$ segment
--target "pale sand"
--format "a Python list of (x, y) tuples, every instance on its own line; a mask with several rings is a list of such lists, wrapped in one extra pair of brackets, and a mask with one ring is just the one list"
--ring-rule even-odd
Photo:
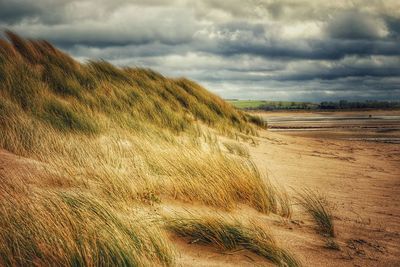
[(310, 226), (312, 222), (301, 213), (295, 212), (293, 219), (303, 220), (304, 224), (300, 227), (294, 226), (292, 231), (282, 230), (283, 238), (291, 249), (299, 255), (307, 266), (400, 266), (400, 145), (389, 144), (295, 137), (276, 133), (263, 132), (259, 146), (251, 148), (252, 157), (261, 170), (267, 171), (269, 176), (293, 191), (305, 186), (318, 189), (326, 194), (336, 207), (334, 212), (337, 234), (337, 240), (343, 251), (332, 251), (325, 248), (323, 240)]

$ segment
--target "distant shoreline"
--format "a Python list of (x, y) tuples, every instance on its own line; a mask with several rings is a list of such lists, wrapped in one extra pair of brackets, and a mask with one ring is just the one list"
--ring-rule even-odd
[(241, 110), (253, 112), (277, 112), (275, 113), (284, 112), (334, 112), (342, 112), (371, 111), (400, 111), (400, 108), (369, 108), (349, 109), (272, 109), (268, 110), (268, 109), (247, 108), (246, 108), (241, 108)]
[(400, 101), (377, 101), (373, 100), (367, 101), (350, 101), (342, 100), (334, 102), (330, 101), (326, 101), (318, 103), (314, 102), (305, 102), (283, 101), (250, 100), (225, 100), (230, 104), (239, 109), (249, 111), (266, 111), (270, 112), (277, 111), (312, 111), (321, 112), (344, 111), (359, 111), (382, 110), (400, 110)]
[(324, 110), (322, 112), (314, 111), (301, 111), (293, 112), (289, 111), (277, 112), (258, 112), (257, 115), (267, 122), (268, 130), (282, 134), (296, 136), (355, 141), (365, 141), (387, 143), (396, 144), (400, 144), (400, 110), (343, 110), (327, 112)]

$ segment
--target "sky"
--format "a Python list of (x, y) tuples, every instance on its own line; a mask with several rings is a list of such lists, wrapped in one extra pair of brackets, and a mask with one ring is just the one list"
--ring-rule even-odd
[(193, 0), (0, 0), (0, 30), (9, 29), (27, 38), (46, 39), (79, 60), (104, 59), (120, 66), (147, 67), (173, 77), (187, 77), (200, 83), (208, 89), (224, 98), (301, 101), (352, 100), (400, 100), (400, 0)]

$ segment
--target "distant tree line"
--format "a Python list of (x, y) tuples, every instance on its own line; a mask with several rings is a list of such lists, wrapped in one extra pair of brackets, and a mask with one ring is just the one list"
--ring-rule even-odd
[(400, 101), (377, 101), (373, 100), (363, 101), (353, 101), (342, 100), (338, 101), (326, 101), (318, 103), (306, 102), (297, 102), (275, 101), (267, 101), (259, 106), (255, 107), (246, 107), (243, 109), (256, 110), (332, 110), (371, 109), (400, 109)]
[(353, 101), (339, 100), (341, 101), (331, 102), (333, 101), (326, 102), (322, 102), (318, 105), (318, 109), (374, 109), (378, 108), (383, 109), (393, 109), (400, 108), (400, 101), (371, 101), (373, 100), (365, 101)]
[(296, 102), (276, 101), (270, 101), (264, 104), (263, 104), (256, 108), (254, 109), (271, 110), (295, 110), (299, 109), (304, 110), (309, 110), (314, 109), (316, 108), (318, 104), (309, 102)]

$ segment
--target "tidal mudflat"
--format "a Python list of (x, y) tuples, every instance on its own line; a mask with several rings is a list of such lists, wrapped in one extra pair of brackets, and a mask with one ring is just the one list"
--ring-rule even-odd
[(376, 111), (356, 111), (334, 112), (269, 112), (261, 113), (262, 117), (267, 121), (269, 130), (274, 132), (278, 132), (290, 135), (319, 138), (338, 139), (358, 141), (365, 141), (391, 143), (400, 143), (400, 111)]

